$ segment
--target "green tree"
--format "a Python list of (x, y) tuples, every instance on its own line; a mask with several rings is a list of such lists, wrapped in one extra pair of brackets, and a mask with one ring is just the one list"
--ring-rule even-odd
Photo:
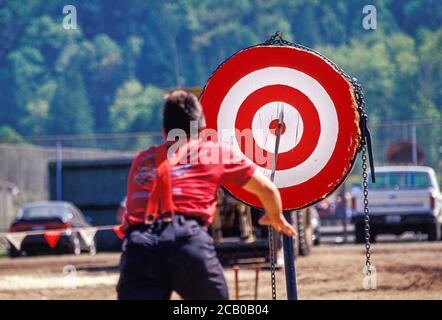
[(33, 19), (27, 28), (20, 42), (20, 46), (31, 47), (36, 49), (44, 53), (44, 58), (47, 66), (50, 67), (50, 71), (53, 71), (53, 65), (57, 60), (59, 53), (68, 45), (75, 42), (82, 37), (81, 29), (67, 31), (61, 28), (61, 16), (57, 17), (52, 17), (44, 14), (43, 16)]
[(163, 91), (153, 86), (148, 86), (145, 88), (136, 80), (132, 80), (125, 83), (118, 89), (114, 103), (110, 106), (110, 119), (113, 129), (117, 132), (130, 132), (153, 131), (157, 131), (161, 130), (161, 122), (162, 116), (160, 111), (163, 99)]
[(48, 124), (49, 116), (49, 105), (54, 95), (57, 85), (55, 80), (48, 80), (47, 82), (43, 83), (38, 87), (31, 100), (26, 103), (25, 109), (23, 115), (19, 120), (19, 126), (22, 130), (27, 136), (32, 135), (42, 135), (46, 134)]
[(7, 123), (22, 133), (26, 132), (26, 128), (22, 127), (20, 121), (26, 113), (26, 105), (34, 98), (40, 84), (46, 81), (44, 59), (42, 55), (37, 49), (29, 47), (24, 47), (10, 53), (7, 59), (7, 63), (0, 77), (0, 81), (2, 88), (0, 95), (2, 99), (2, 103), (0, 107), (3, 114), (2, 119)]
[[(133, 79), (126, 82), (118, 89), (114, 102), (110, 108), (110, 122), (114, 132), (143, 132), (147, 131), (154, 132), (159, 132), (162, 126), (161, 123), (162, 118), (161, 107), (163, 100), (163, 91), (157, 87), (151, 86), (143, 87), (137, 80)], [(158, 136), (154, 137), (147, 136), (136, 139), (122, 140), (113, 144), (113, 148), (124, 149), (139, 149), (157, 143), (161, 141)]]
[(10, 127), (6, 125), (2, 125), (1, 127), (0, 125), (0, 143), (4, 143), (19, 144), (25, 143), (25, 141), (21, 135), (13, 129)]
[(105, 132), (109, 128), (108, 119), (109, 112), (108, 108), (112, 103), (116, 91), (124, 79), (124, 59), (122, 50), (118, 43), (117, 43), (108, 36), (104, 34), (100, 34), (91, 41), (86, 41), (80, 44), (75, 54), (79, 61), (81, 67), (81, 71), (84, 76), (84, 80), (88, 89), (89, 97), (93, 112), (94, 128), (95, 132)]
[(425, 98), (432, 101), (442, 114), (442, 76), (441, 78), (442, 70), (442, 27), (434, 32), (422, 31), (419, 37), (421, 41), (418, 50), (419, 59), (418, 72), (419, 72), (418, 77), (420, 85), (420, 89)]
[(394, 89), (394, 81), (395, 71), (394, 66), (388, 54), (388, 50), (386, 44), (381, 41), (375, 41), (370, 38), (363, 41), (354, 39), (347, 45), (342, 45), (338, 47), (326, 46), (328, 47), (319, 47), (318, 51), (326, 55), (346, 72), (352, 76), (357, 78), (362, 83), (366, 97), (368, 111), (370, 116), (371, 120), (384, 119), (384, 120), (393, 119), (396, 111), (394, 107), (394, 97), (393, 93)]
[(123, 51), (124, 58), (126, 71), (126, 77), (130, 80), (134, 79), (136, 73), (137, 61), (141, 53), (141, 49), (143, 44), (143, 39), (139, 37), (133, 36), (129, 37), (124, 46)]
[(91, 111), (81, 74), (74, 65), (66, 70), (59, 78), (54, 96), (50, 105), (49, 134), (89, 134), (93, 133), (93, 120)]

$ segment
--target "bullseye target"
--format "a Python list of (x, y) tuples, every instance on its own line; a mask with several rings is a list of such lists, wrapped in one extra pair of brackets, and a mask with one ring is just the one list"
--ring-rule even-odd
[[(284, 210), (301, 208), (320, 201), (338, 187), (350, 171), (360, 142), (359, 115), (352, 84), (331, 64), (315, 53), (295, 47), (279, 46), (256, 46), (239, 52), (223, 63), (213, 74), (204, 88), (201, 98), (206, 117), (207, 127), (216, 130), (220, 141), (230, 145), (234, 150), (243, 154), (251, 161), (269, 178), (275, 165), (274, 181), (280, 191)], [(258, 199), (238, 186), (227, 184), (225, 188), (241, 201), (256, 207), (262, 206)], [(277, 157), (275, 157), (275, 148), (277, 141), (276, 130), (281, 112), (283, 117)]]

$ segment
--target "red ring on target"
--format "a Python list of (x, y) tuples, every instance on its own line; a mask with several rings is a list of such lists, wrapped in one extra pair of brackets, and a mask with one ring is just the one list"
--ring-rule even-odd
[[(288, 169), (298, 165), (307, 159), (316, 146), (319, 138), (320, 130), (320, 123), (318, 113), (309, 98), (297, 89), (283, 85), (271, 85), (259, 89), (250, 94), (244, 101), (240, 107), (236, 119), (235, 128), (240, 131), (252, 127), (253, 118), (258, 109), (268, 103), (276, 101), (285, 102), (290, 108), (294, 108), (299, 112), (303, 122), (309, 124), (304, 126), (303, 132), (298, 143), (290, 150), (285, 152), (279, 153), (276, 168), (278, 170)], [(274, 153), (270, 151), (263, 149), (255, 142), (253, 156), (262, 154), (265, 159), (272, 158)], [(254, 157), (249, 159), (265, 168), (271, 169), (272, 163), (267, 162), (264, 166), (257, 161), (261, 160)], [(239, 134), (236, 135), (241, 150), (243, 154), (247, 154), (245, 142), (239, 141)], [(293, 140), (299, 139), (297, 136), (298, 132), (293, 132)], [(284, 134), (291, 134), (285, 131), (282, 135), (286, 138)]]
[[(360, 140), (359, 117), (352, 84), (327, 61), (315, 53), (298, 48), (285, 46), (257, 46), (240, 51), (222, 64), (213, 74), (205, 86), (201, 99), (206, 117), (207, 127), (219, 131), (224, 128), (245, 127), (250, 126), (250, 116), (243, 115), (243, 103), (247, 97), (263, 87), (274, 85), (288, 85), (301, 92), (311, 101), (317, 111), (320, 121), (311, 123), (305, 120), (304, 110), (298, 110), (297, 105), (290, 103), (301, 113), (305, 131), (301, 139), (316, 141), (316, 136), (307, 134), (308, 127), (318, 123), (320, 127), (320, 135), (314, 151), (306, 161), (300, 163), (289, 169), (279, 169), (291, 167), (289, 163), (299, 163), (294, 158), (301, 159), (300, 148), (295, 152), (285, 152), (294, 156), (285, 158), (283, 153), (279, 153), (275, 181), (281, 194), (284, 209), (289, 210), (305, 207), (321, 200), (338, 187), (351, 170)], [(225, 188), (238, 199), (253, 206), (263, 207), (258, 199), (238, 186), (226, 183)], [(278, 92), (274, 92), (274, 101), (279, 101)], [(264, 103), (256, 103), (255, 108), (264, 105)], [(235, 146), (240, 151), (239, 147)]]

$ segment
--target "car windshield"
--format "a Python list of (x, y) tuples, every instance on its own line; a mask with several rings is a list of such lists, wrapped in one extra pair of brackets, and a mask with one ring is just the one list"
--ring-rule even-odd
[(430, 179), (428, 173), (422, 172), (380, 172), (376, 174), (376, 183), (370, 183), (369, 187), (373, 189), (419, 189), (426, 188), (431, 186)]
[(71, 219), (73, 216), (72, 212), (66, 207), (62, 205), (40, 205), (36, 206), (32, 206), (23, 208), (19, 213), (18, 218), (21, 219), (37, 219), (54, 218), (58, 218)]

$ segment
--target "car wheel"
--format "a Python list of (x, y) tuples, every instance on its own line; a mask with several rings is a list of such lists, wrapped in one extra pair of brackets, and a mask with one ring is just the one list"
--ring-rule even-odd
[(358, 245), (359, 244), (365, 243), (365, 233), (364, 224), (362, 223), (356, 223), (354, 228), (355, 236), (355, 241)]
[[(371, 230), (370, 233), (370, 243), (376, 243), (376, 241), (377, 233), (373, 230)], [(365, 235), (364, 238), (365, 240)]]
[(13, 258), (20, 257), (22, 254), (22, 252), (11, 245), (11, 246), (8, 252), (9, 256), (9, 257)]
[(81, 253), (81, 243), (79, 238), (77, 234), (73, 234), (71, 241), (71, 244), (69, 248), (68, 253), (76, 255), (80, 255)]
[(96, 243), (95, 239), (93, 240), (92, 241), (92, 242), (89, 248), (89, 254), (92, 255), (96, 255), (97, 251), (96, 247)]
[(310, 221), (310, 212), (307, 210), (298, 210), (297, 213), (298, 230), (299, 246), (299, 255), (304, 256), (309, 256), (312, 245), (313, 240), (312, 233), (312, 229)]
[(436, 241), (440, 239), (441, 237), (441, 227), (439, 223), (431, 223), (426, 226), (426, 232), (428, 236), (428, 241)]
[(315, 239), (313, 243), (315, 246), (319, 246), (321, 243), (321, 236), (319, 231), (317, 231), (316, 234)]

